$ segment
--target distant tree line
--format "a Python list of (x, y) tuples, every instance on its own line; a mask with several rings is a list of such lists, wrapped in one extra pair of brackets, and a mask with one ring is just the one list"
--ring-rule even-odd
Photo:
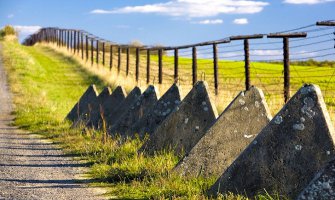
[[(319, 61), (312, 59), (308, 59), (310, 60), (300, 61), (291, 61), (290, 63), (291, 65), (304, 66), (310, 66), (327, 67), (335, 67), (335, 61), (323, 60), (325, 61)], [(282, 62), (272, 62), (270, 63), (282, 64)]]

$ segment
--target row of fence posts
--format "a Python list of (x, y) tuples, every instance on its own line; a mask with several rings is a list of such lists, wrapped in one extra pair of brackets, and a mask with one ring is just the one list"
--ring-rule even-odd
[[(84, 61), (84, 45), (85, 47), (86, 62), (89, 60), (89, 41), (91, 42), (90, 46), (91, 56), (90, 60), (92, 66), (94, 63), (94, 50), (96, 54), (96, 63), (99, 64), (99, 45), (102, 44), (102, 64), (105, 65), (105, 49), (106, 43), (110, 43), (110, 58), (109, 69), (112, 70), (113, 62), (114, 47), (117, 47), (117, 71), (120, 72), (121, 68), (121, 58), (122, 50), (126, 49), (126, 74), (128, 77), (129, 71), (130, 48), (136, 48), (135, 65), (135, 76), (137, 83), (139, 79), (140, 51), (146, 51), (147, 58), (146, 63), (146, 83), (149, 84), (150, 80), (150, 67), (151, 61), (150, 56), (152, 51), (158, 51), (158, 83), (162, 85), (163, 79), (163, 51), (172, 50), (174, 51), (174, 79), (176, 83), (179, 78), (179, 50), (182, 49), (192, 48), (192, 80), (193, 86), (197, 81), (198, 77), (197, 70), (197, 47), (202, 46), (207, 46), (212, 45), (213, 51), (214, 86), (216, 96), (218, 93), (219, 84), (218, 77), (218, 44), (230, 43), (231, 41), (238, 40), (243, 40), (244, 44), (245, 79), (245, 89), (247, 90), (251, 87), (250, 80), (250, 69), (249, 46), (249, 40), (254, 39), (262, 39), (265, 35), (269, 38), (278, 38), (283, 40), (284, 90), (284, 101), (287, 102), (290, 97), (290, 67), (289, 38), (302, 38), (307, 37), (307, 32), (283, 33), (259, 34), (251, 35), (233, 36), (225, 39), (175, 47), (136, 47), (128, 45), (120, 45), (99, 38), (84, 31), (70, 29), (48, 28), (42, 28), (39, 32), (33, 35), (23, 43), (27, 45), (31, 45), (43, 41), (57, 43), (57, 46), (62, 46), (67, 48), (68, 50), (73, 49), (74, 54), (81, 50), (81, 57)], [(325, 21), (315, 23), (318, 26), (335, 26), (335, 22)], [(96, 43), (95, 49), (94, 46), (94, 40)], [(84, 44), (84, 36), (85, 37), (85, 46)]]

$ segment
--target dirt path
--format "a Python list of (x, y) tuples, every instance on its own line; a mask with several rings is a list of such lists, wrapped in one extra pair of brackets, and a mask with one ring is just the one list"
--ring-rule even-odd
[(12, 106), (11, 97), (8, 88), (6, 78), (0, 56), (0, 200), (5, 199), (18, 199), (22, 200), (41, 199), (88, 199), (92, 200), (99, 199), (103, 199), (96, 189), (89, 188), (85, 185), (81, 175), (85, 170), (85, 166), (75, 161), (70, 157), (64, 155), (60, 149), (49, 141), (42, 139), (36, 135), (28, 134), (16, 128), (9, 125), (13, 119), (12, 113)]

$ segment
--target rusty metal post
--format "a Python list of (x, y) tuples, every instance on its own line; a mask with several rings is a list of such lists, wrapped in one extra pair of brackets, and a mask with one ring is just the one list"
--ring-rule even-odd
[(76, 52), (77, 44), (77, 31), (74, 31), (73, 45), (73, 49), (75, 55)]
[(63, 30), (60, 30), (60, 46), (63, 47), (64, 47), (64, 34)]
[(146, 76), (147, 74), (146, 81), (148, 85), (150, 81), (150, 49), (147, 49), (147, 61)]
[(63, 34), (62, 38), (63, 37), (62, 41), (63, 43), (63, 47), (66, 47), (66, 30), (62, 30), (62, 36)]
[(110, 67), (109, 65), (110, 69), (111, 70), (112, 70), (113, 64), (113, 45), (110, 45)]
[(218, 95), (218, 84), (219, 86), (218, 79), (218, 51), (217, 44), (213, 44), (213, 59), (214, 75), (214, 81), (215, 95)]
[(159, 69), (158, 72), (159, 84), (162, 84), (162, 75), (163, 59), (163, 51), (164, 50), (160, 49), (158, 51), (158, 61), (159, 67), (158, 65)]
[(70, 44), (70, 32), (71, 31), (67, 30), (67, 43), (66, 41), (67, 45), (67, 50), (69, 50), (70, 46), (69, 48)]
[(73, 33), (74, 32), (70, 31), (70, 53), (72, 51), (73, 45)]
[(195, 46), (193, 46), (192, 49), (192, 83), (194, 86), (197, 81), (197, 50)]
[(174, 82), (176, 83), (178, 82), (179, 72), (179, 52), (178, 48), (175, 48), (174, 51)]
[(80, 50), (80, 31), (77, 31), (77, 53), (79, 56)]
[(267, 37), (270, 38), (282, 38), (283, 40), (283, 54), (284, 60), (283, 58), (284, 70), (284, 99), (285, 103), (289, 100), (290, 96), (290, 67), (289, 48), (289, 38), (303, 38), (307, 36), (307, 33), (305, 32), (298, 32), (294, 33), (276, 33), (268, 34)]
[(92, 37), (91, 39), (91, 66), (93, 66), (94, 60), (94, 42)]
[(283, 46), (284, 54), (283, 52), (284, 60), (284, 99), (285, 103), (287, 102), (290, 97), (290, 70), (289, 47), (289, 38), (285, 37), (283, 39)]
[(98, 67), (99, 64), (99, 40), (96, 40), (96, 63)]
[(129, 59), (130, 49), (128, 46), (126, 49), (126, 76), (128, 76), (129, 72)]
[(103, 53), (102, 58), (102, 63), (104, 67), (105, 63), (105, 42), (103, 42), (102, 45), (102, 49)]
[(135, 72), (136, 82), (138, 82), (139, 76), (139, 72), (140, 58), (140, 52), (139, 48), (136, 48), (136, 67)]
[(245, 67), (245, 88), (247, 91), (250, 87), (250, 67), (249, 50), (249, 39), (260, 39), (264, 37), (264, 35), (262, 34), (257, 34), (253, 35), (248, 35), (234, 36), (230, 37), (230, 40), (244, 40), (244, 49)]
[(250, 86), (250, 68), (249, 51), (249, 43), (248, 39), (244, 39), (244, 49), (245, 65), (245, 89), (248, 90), (249, 90)]
[(59, 45), (59, 37), (58, 28), (56, 29), (55, 27), (54, 32), (54, 38), (55, 42), (57, 45), (58, 47)]
[(49, 39), (50, 43), (53, 43), (53, 29), (49, 28)]
[(86, 61), (88, 61), (89, 57), (89, 46), (88, 35), (86, 35), (85, 38), (86, 40), (85, 45), (86, 53), (85, 51), (86, 55)]
[(47, 37), (48, 39), (47, 40), (49, 44), (51, 41), (51, 36), (50, 29), (47, 29)]
[(60, 30), (58, 29), (56, 29), (56, 37), (57, 47), (60, 47)]
[(63, 47), (64, 43), (63, 44), (64, 39), (63, 35), (63, 31), (61, 28), (59, 31), (60, 35), (59, 36), (59, 43), (60, 47)]
[(54, 32), (55, 37), (54, 35), (55, 38), (55, 42), (57, 47), (59, 47), (59, 34), (58, 29), (55, 29)]
[(82, 32), (81, 34), (81, 52), (82, 60), (84, 60), (84, 36)]
[(120, 73), (121, 67), (121, 55), (122, 51), (121, 53), (121, 47), (118, 47), (118, 73)]
[(51, 35), (52, 43), (55, 43), (55, 37), (54, 33), (56, 32), (54, 32), (55, 30), (56, 29), (51, 29)]
[(49, 42), (49, 29), (47, 29), (45, 30), (46, 36), (46, 40), (48, 44)]

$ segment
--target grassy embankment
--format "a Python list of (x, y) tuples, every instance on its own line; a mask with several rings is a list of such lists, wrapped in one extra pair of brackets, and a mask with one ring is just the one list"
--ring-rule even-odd
[[(100, 90), (107, 84), (95, 75), (89, 72), (76, 61), (69, 57), (55, 51), (48, 47), (38, 45), (33, 47), (25, 47), (12, 40), (1, 41), (4, 65), (7, 71), (15, 105), (15, 125), (35, 133), (41, 134), (60, 143), (66, 152), (78, 155), (90, 163), (90, 177), (95, 180), (93, 184), (108, 187), (108, 196), (122, 199), (155, 198), (207, 199), (204, 191), (215, 181), (211, 179), (204, 179), (200, 177), (191, 179), (183, 179), (169, 172), (178, 161), (178, 157), (169, 152), (158, 153), (154, 156), (146, 156), (142, 154), (136, 154), (143, 141), (136, 139), (120, 144), (118, 138), (112, 138), (104, 144), (102, 133), (94, 131), (71, 130), (68, 123), (62, 123), (65, 116), (90, 84), (95, 83)], [(241, 196), (228, 195), (219, 198), (228, 199), (245, 199)], [(257, 199), (271, 199), (270, 197), (259, 195)]]

